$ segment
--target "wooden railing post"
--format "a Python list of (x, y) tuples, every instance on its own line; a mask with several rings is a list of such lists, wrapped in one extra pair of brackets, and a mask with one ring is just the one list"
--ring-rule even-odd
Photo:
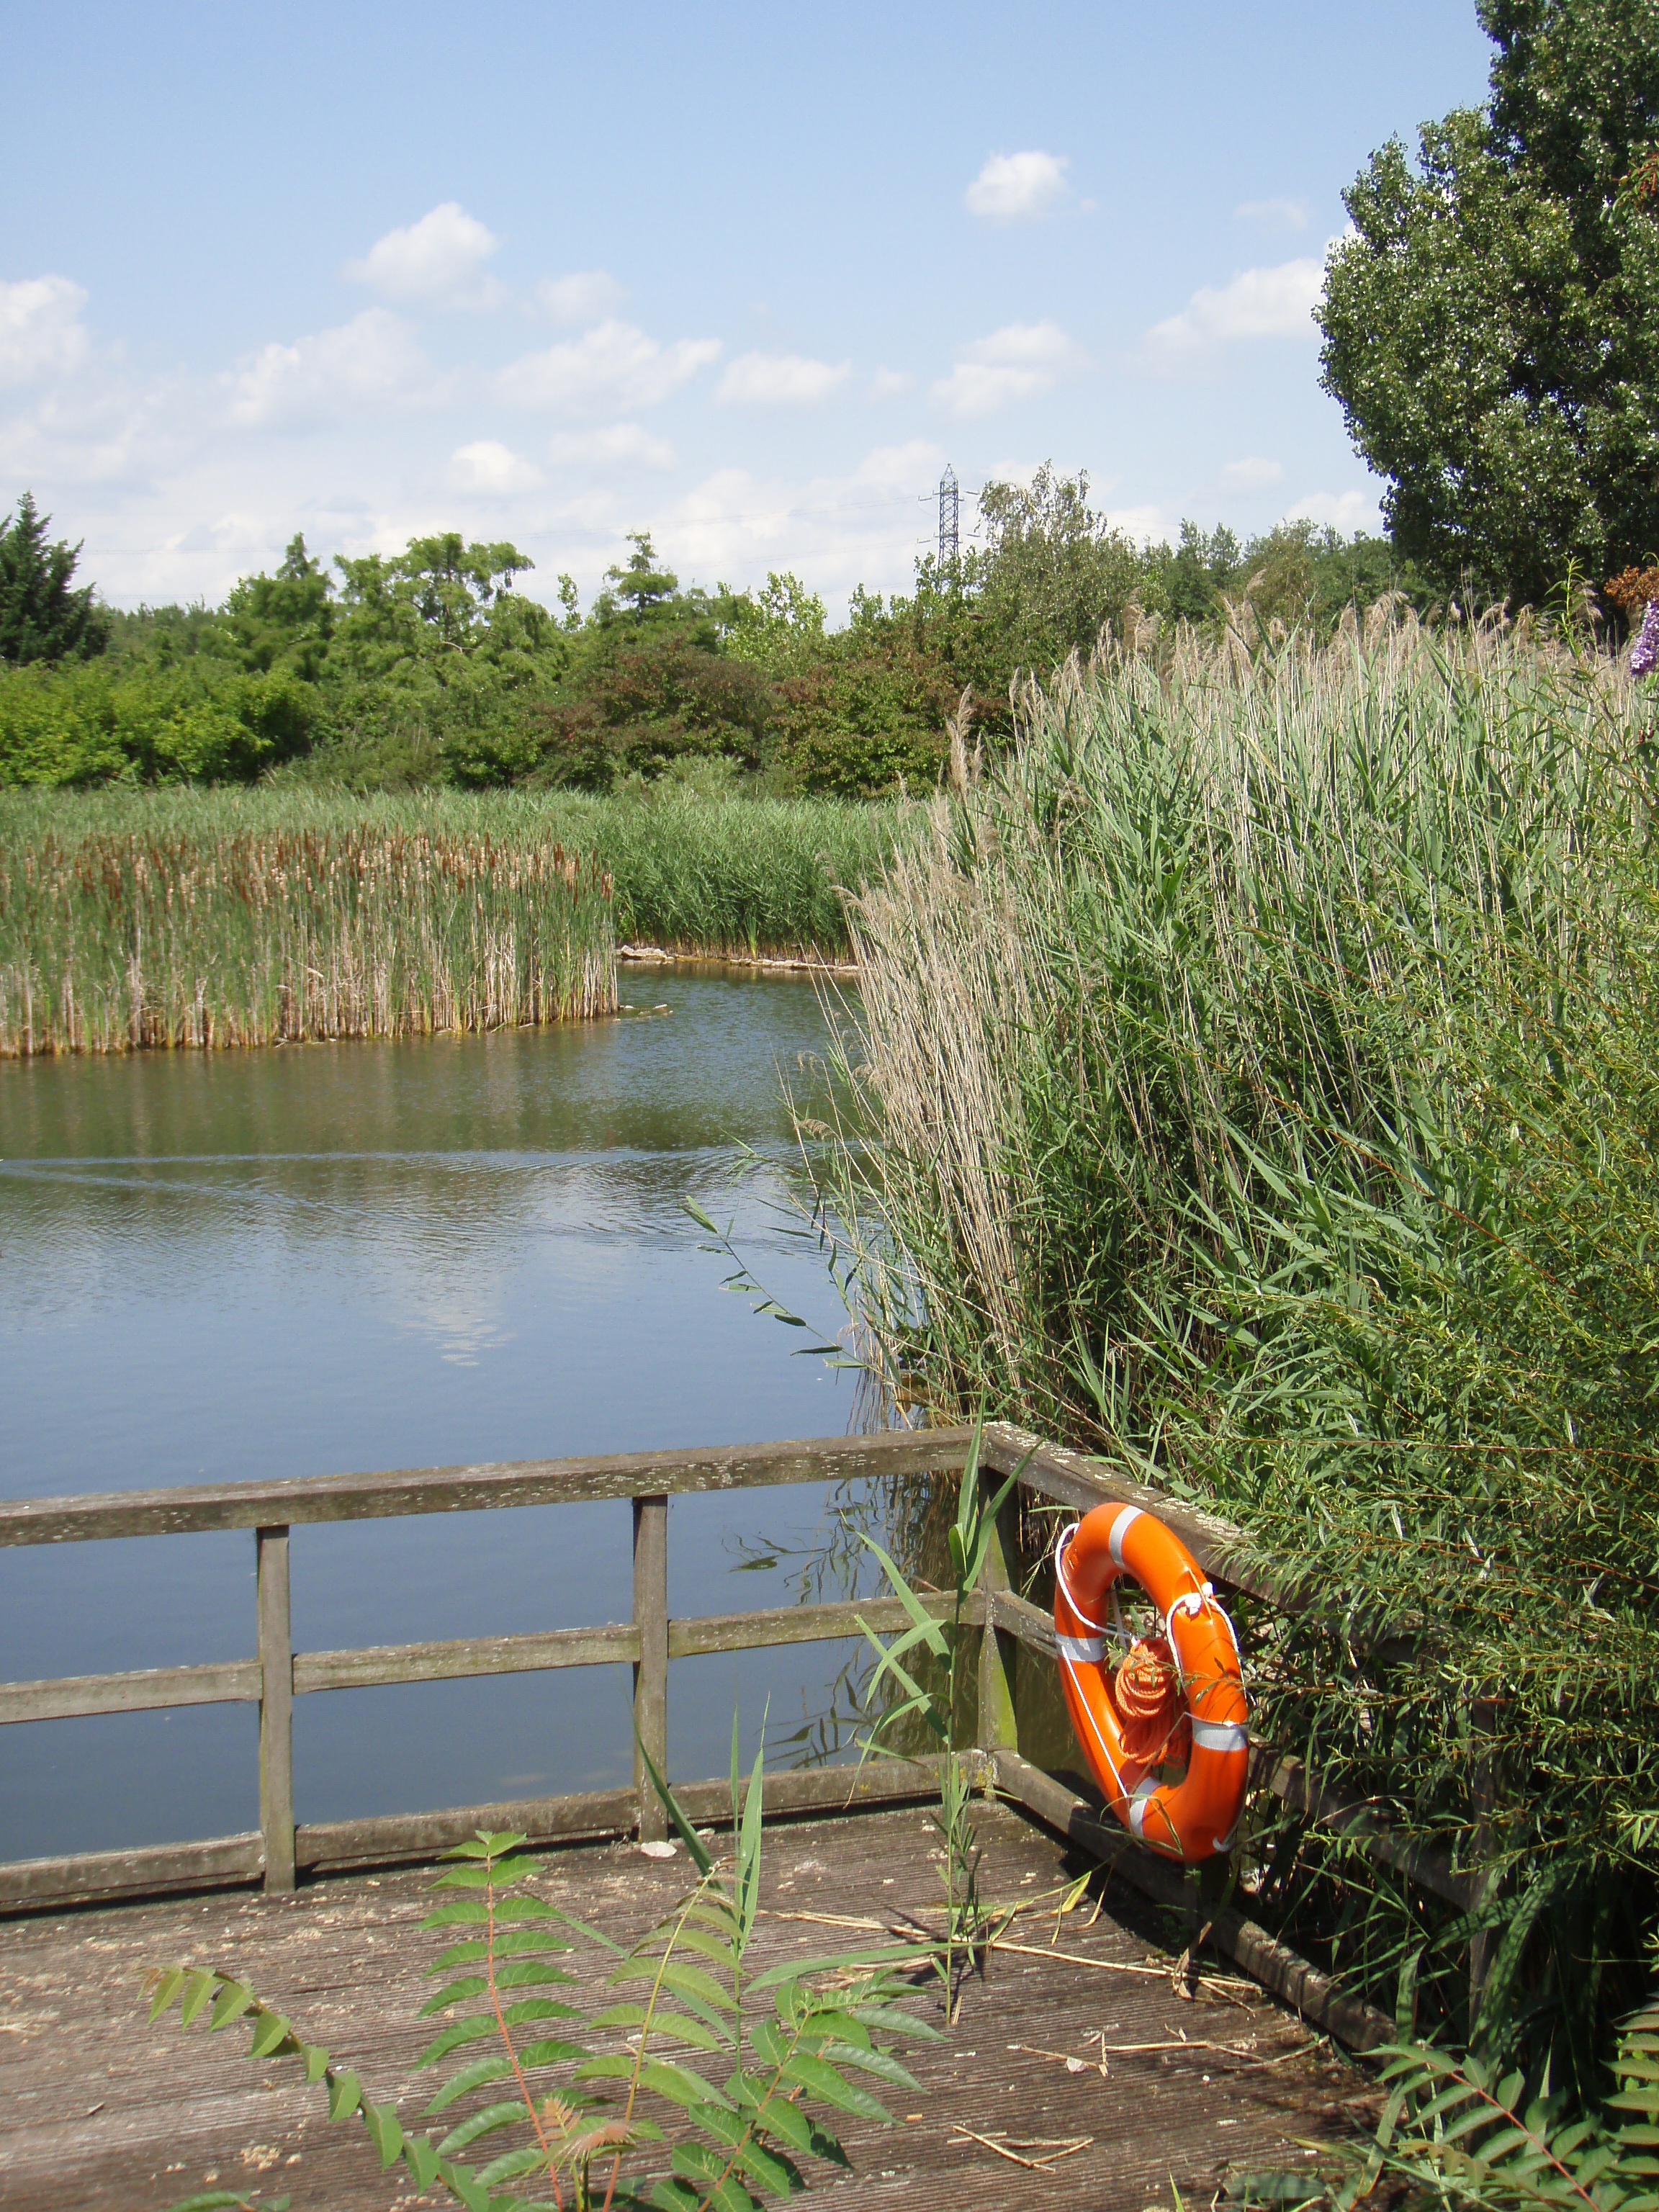
[(639, 1834), (641, 1841), (664, 1840), (667, 1834), (667, 1815), (646, 1771), (641, 1747), (667, 1780), (668, 1602), (667, 1588), (668, 1498), (665, 1494), (633, 1498), (633, 1622), (638, 1632), (640, 1656), (633, 1669), (633, 1711), (635, 1735), (634, 1776), (639, 1810)]
[[(979, 1747), (988, 1754), (1000, 1749), (1018, 1752), (1018, 1738), (1014, 1693), (1014, 1678), (1018, 1638), (993, 1625), (992, 1616), (995, 1595), (1012, 1591), (1009, 1562), (1018, 1558), (1018, 1505), (1017, 1492), (1007, 1499), (990, 1534), (981, 1576), (981, 1589), (986, 1601), (986, 1620), (981, 1640), (978, 1681)], [(993, 1492), (994, 1479), (988, 1469), (980, 1477), (986, 1495)]]
[(268, 1892), (290, 1892), (295, 1887), (295, 1874), (292, 1747), (293, 1662), (289, 1575), (289, 1530), (285, 1525), (256, 1530), (258, 1645), (261, 1677), (259, 1707), (259, 1808), (264, 1859), (264, 1884)]

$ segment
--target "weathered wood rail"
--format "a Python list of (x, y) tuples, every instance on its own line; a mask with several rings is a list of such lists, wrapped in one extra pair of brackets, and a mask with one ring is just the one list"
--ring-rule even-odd
[[(204, 1486), (0, 1503), (0, 1547), (246, 1528), (255, 1534), (256, 1656), (220, 1662), (0, 1685), (0, 1724), (233, 1701), (258, 1707), (259, 1829), (240, 1836), (0, 1864), (0, 1912), (37, 1910), (184, 1889), (251, 1884), (291, 1891), (300, 1875), (430, 1857), (484, 1826), (522, 1830), (537, 1843), (636, 1832), (646, 1841), (662, 1837), (665, 1823), (638, 1747), (667, 1771), (667, 1668), (675, 1658), (855, 1636), (858, 1620), (891, 1631), (907, 1619), (896, 1600), (805, 1604), (738, 1613), (671, 1618), (667, 1601), (668, 1499), (690, 1492), (842, 1480), (909, 1480), (959, 1474), (971, 1440), (969, 1430), (941, 1428), (842, 1439)], [(492, 1805), (312, 1824), (295, 1821), (292, 1700), (331, 1690), (621, 1662), (633, 1667), (634, 1787)], [(290, 1630), (289, 1529), (301, 1525), (593, 1500), (632, 1502), (633, 1617), (609, 1626), (347, 1650), (295, 1652)], [(1012, 1504), (966, 1615), (981, 1631), (979, 1686), (981, 1778), (1101, 1859), (1157, 1902), (1188, 1911), (1193, 1894), (1182, 1872), (1140, 1848), (1094, 1805), (1020, 1756), (1012, 1690), (1016, 1647), (1054, 1655), (1053, 1620), (1011, 1588)], [(1113, 1469), (998, 1423), (983, 1433), (982, 1480), (1016, 1473), (1039, 1497), (1082, 1511), (1107, 1500), (1140, 1504), (1176, 1530), (1213, 1582), (1287, 1608), (1301, 1601), (1296, 1582), (1253, 1567), (1242, 1532), (1225, 1521), (1146, 1488)], [(1209, 1939), (1276, 1994), (1354, 2047), (1370, 2047), (1393, 2035), (1393, 2026), (1228, 1905), (1207, 1911)], [(1468, 1906), (1477, 1882), (1440, 1855), (1395, 1838), (1364, 1805), (1321, 1790), (1296, 1759), (1261, 1756), (1257, 1778), (1288, 1802), (1446, 1899)], [(769, 1776), (763, 1800), (769, 1816), (881, 1804), (932, 1792), (935, 1772), (925, 1760)], [(688, 1783), (678, 1794), (697, 1820), (730, 1819), (728, 1783)]]

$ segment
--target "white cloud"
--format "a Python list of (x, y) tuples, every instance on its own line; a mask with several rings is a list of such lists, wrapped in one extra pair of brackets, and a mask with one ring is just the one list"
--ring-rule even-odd
[(717, 359), (722, 349), (718, 339), (680, 340), (665, 346), (630, 325), (608, 319), (574, 340), (562, 342), (509, 365), (499, 378), (501, 392), (513, 404), (570, 412), (599, 406), (635, 408), (658, 405)]
[(891, 370), (883, 367), (874, 372), (870, 380), (870, 392), (877, 398), (893, 398), (906, 396), (915, 389), (916, 379), (908, 373)]
[(586, 468), (641, 467), (660, 471), (672, 471), (678, 464), (672, 447), (634, 422), (621, 422), (588, 433), (556, 434), (549, 441), (549, 458), (563, 465)]
[(795, 407), (818, 404), (845, 383), (851, 373), (851, 362), (833, 364), (796, 355), (769, 356), (752, 351), (734, 359), (726, 371), (714, 397), (722, 403), (760, 407)]
[(1077, 349), (1055, 323), (1046, 321), (1034, 325), (1012, 324), (963, 349), (950, 376), (933, 384), (931, 396), (965, 418), (985, 416), (1009, 403), (1039, 396), (1051, 389), (1060, 375), (1079, 364)]
[(483, 439), (458, 448), (452, 457), (448, 474), (450, 483), (458, 489), (486, 495), (504, 495), (534, 488), (542, 482), (540, 471), (499, 441)]
[(386, 405), (415, 404), (438, 397), (441, 386), (408, 324), (383, 307), (366, 309), (347, 325), (302, 337), (291, 345), (274, 342), (240, 362), (232, 377), (231, 421), (246, 427), (307, 427)]
[(536, 300), (550, 319), (561, 326), (576, 328), (593, 325), (615, 313), (627, 296), (624, 286), (604, 270), (570, 273), (556, 279), (544, 279), (537, 287)]
[(853, 484), (872, 489), (887, 489), (897, 494), (914, 491), (937, 480), (946, 458), (941, 448), (932, 441), (915, 438), (901, 445), (874, 448), (856, 468), (850, 480)]
[(383, 299), (403, 304), (453, 309), (477, 309), (497, 305), (505, 295), (502, 288), (484, 273), (484, 264), (498, 252), (500, 242), (484, 225), (465, 213), (458, 202), (440, 204), (413, 225), (392, 229), (379, 239), (364, 258), (347, 263), (341, 273), (350, 281), (365, 283)]
[(1111, 510), (1108, 518), (1111, 526), (1140, 545), (1174, 543), (1178, 534), (1178, 526), (1169, 513), (1155, 504)]
[(1221, 289), (1202, 288), (1193, 295), (1185, 310), (1154, 325), (1146, 334), (1142, 349), (1148, 366), (1164, 374), (1198, 371), (1214, 367), (1224, 349), (1232, 343), (1265, 339), (1312, 339), (1318, 334), (1311, 316), (1325, 283), (1323, 258), (1304, 257), (1276, 266), (1245, 270)]
[(1285, 227), (1294, 229), (1305, 229), (1310, 218), (1306, 200), (1280, 198), (1242, 203), (1233, 210), (1234, 219)]
[(1249, 492), (1267, 489), (1280, 481), (1284, 472), (1281, 464), (1274, 460), (1256, 457), (1249, 457), (1225, 465), (1221, 472), (1223, 486), (1230, 491)]
[(964, 192), (964, 206), (976, 216), (1000, 224), (1034, 219), (1048, 212), (1065, 193), (1067, 158), (1037, 150), (1029, 150), (1009, 155), (993, 154)]
[(49, 275), (13, 283), (0, 283), (0, 387), (22, 385), (71, 372), (81, 365), (88, 351), (88, 334), (79, 317), (88, 295), (81, 286), (61, 276)]
[(920, 534), (932, 539), (932, 498), (944, 457), (939, 447), (921, 440), (872, 451), (849, 473), (802, 479), (792, 477), (757, 479), (743, 468), (720, 468), (647, 519), (656, 539), (683, 577), (727, 578), (738, 584), (757, 581), (770, 569), (795, 568), (832, 606), (860, 580), (887, 589), (910, 580)]
[(1317, 492), (1304, 496), (1288, 510), (1286, 520), (1309, 519), (1322, 526), (1329, 526), (1347, 536), (1362, 530), (1376, 533), (1381, 528), (1381, 518), (1375, 495), (1362, 489), (1352, 489), (1340, 494)]

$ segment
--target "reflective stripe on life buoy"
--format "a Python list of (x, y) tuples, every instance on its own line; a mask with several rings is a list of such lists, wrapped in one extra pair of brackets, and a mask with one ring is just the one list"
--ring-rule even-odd
[[(1097, 1507), (1062, 1534), (1056, 1547), (1054, 1620), (1064, 1693), (1078, 1740), (1106, 1800), (1134, 1837), (1168, 1856), (1193, 1863), (1230, 1849), (1244, 1799), (1249, 1765), (1247, 1711), (1237, 1646), (1231, 1622), (1184, 1544), (1152, 1516), (1134, 1506), (1108, 1504)], [(1141, 1585), (1157, 1609), (1162, 1634), (1129, 1645), (1115, 1671), (1108, 1662), (1102, 1615), (1116, 1582), (1126, 1574)], [(1185, 1757), (1186, 1774), (1174, 1784), (1160, 1782), (1158, 1769)]]

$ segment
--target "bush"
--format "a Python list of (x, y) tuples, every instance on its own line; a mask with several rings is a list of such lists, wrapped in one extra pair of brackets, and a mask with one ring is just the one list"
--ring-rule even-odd
[(0, 670), (0, 784), (87, 785), (120, 780), (148, 783), (198, 781), (245, 781), (308, 749), (323, 724), (323, 702), (314, 689), (286, 673), (250, 676), (209, 661), (190, 660), (173, 667), (126, 666), (106, 659), (57, 668), (38, 665)]

